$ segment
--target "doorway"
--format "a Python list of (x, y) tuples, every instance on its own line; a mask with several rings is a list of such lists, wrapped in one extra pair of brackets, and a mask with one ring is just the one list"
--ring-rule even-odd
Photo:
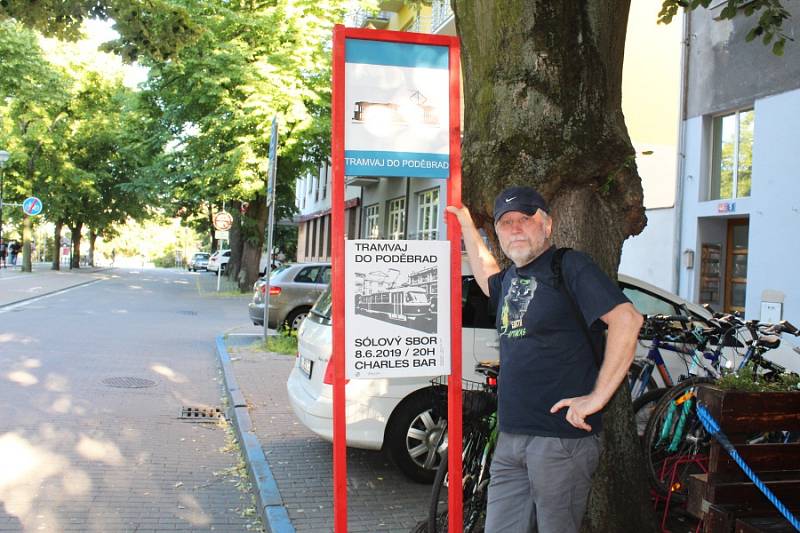
[(726, 312), (739, 312), (744, 313), (745, 308), (747, 281), (747, 267), (749, 243), (749, 219), (730, 219), (727, 226), (727, 235), (724, 302), (724, 308)]

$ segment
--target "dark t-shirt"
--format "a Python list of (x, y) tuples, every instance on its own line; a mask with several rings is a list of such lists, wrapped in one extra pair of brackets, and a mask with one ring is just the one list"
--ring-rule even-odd
[[(498, 415), (501, 432), (565, 438), (585, 437), (588, 432), (574, 427), (565, 420), (566, 408), (552, 415), (549, 409), (559, 400), (588, 394), (592, 391), (598, 372), (597, 364), (587, 340), (565, 295), (557, 287), (551, 263), (556, 248), (552, 247), (522, 269), (512, 266), (489, 278), (490, 297), (497, 310), (497, 326), (500, 338), (500, 365)], [(598, 268), (588, 255), (577, 251), (568, 251), (562, 261), (563, 276), (595, 340), (595, 346), (601, 346), (605, 325), (599, 318), (618, 305), (628, 301), (616, 284)], [(601, 412), (586, 418), (594, 433), (601, 431)]]

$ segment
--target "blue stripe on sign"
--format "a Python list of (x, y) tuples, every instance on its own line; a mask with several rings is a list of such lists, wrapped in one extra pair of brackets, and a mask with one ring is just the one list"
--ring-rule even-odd
[(365, 40), (359, 39), (347, 39), (345, 45), (345, 62), (405, 67), (448, 69), (449, 53), (448, 47), (440, 46)]
[(345, 175), (350, 176), (412, 177), (423, 178), (449, 178), (449, 154), (405, 152), (345, 150)]

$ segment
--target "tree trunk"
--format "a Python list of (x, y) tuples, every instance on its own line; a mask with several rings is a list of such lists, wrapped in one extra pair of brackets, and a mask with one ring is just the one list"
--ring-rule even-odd
[(211, 246), (210, 253), (216, 252), (218, 248), (218, 244), (215, 238), (215, 230), (213, 222), (214, 208), (213, 204), (209, 204), (208, 223), (209, 230), (209, 234)]
[(71, 234), (72, 250), (72, 254), (70, 266), (72, 268), (80, 268), (80, 251), (81, 237), (82, 223), (79, 223), (75, 226), (70, 226)]
[(55, 224), (53, 236), (53, 256), (51, 268), (53, 270), (60, 270), (61, 252), (61, 234), (63, 227), (63, 221), (56, 221)]
[(23, 245), (22, 250), (23, 254), (22, 269), (23, 272), (32, 272), (32, 257), (31, 242), (33, 233), (31, 216), (25, 215), (23, 218)]
[[(553, 239), (558, 246), (569, 246), (589, 253), (606, 273), (615, 277), (624, 239), (641, 231), (645, 224), (642, 187), (635, 165), (635, 155), (621, 112), (621, 79), (629, 0), (508, 0), (501, 2), (482, 0), (453, 0), (453, 8), (462, 47), (465, 111), (463, 146), (463, 202), (469, 206), (475, 220), (494, 239), (491, 216), (494, 196), (508, 185), (531, 185), (549, 201), (554, 220)], [(583, 530), (587, 531), (656, 531), (656, 525), (646, 481), (643, 458), (635, 431), (628, 390), (620, 390), (605, 411), (604, 454), (597, 472)], [(493, 239), (494, 253), (502, 256)]]
[(254, 283), (260, 274), (259, 265), (264, 244), (264, 237), (268, 213), (263, 196), (258, 196), (250, 202), (249, 207), (241, 218), (241, 241), (242, 245), (241, 262), (242, 268), (237, 278), (240, 290), (244, 292), (251, 290)]
[(90, 245), (88, 257), (88, 263), (91, 268), (95, 266), (94, 258), (95, 248), (96, 241), (98, 236), (94, 229), (90, 229), (89, 240), (90, 238)]
[(233, 218), (232, 226), (229, 231), (229, 246), (231, 253), (230, 259), (226, 271), (230, 279), (237, 279), (242, 266), (242, 242), (241, 221), (242, 217), (241, 212), (241, 202), (234, 200), (231, 204), (231, 214)]

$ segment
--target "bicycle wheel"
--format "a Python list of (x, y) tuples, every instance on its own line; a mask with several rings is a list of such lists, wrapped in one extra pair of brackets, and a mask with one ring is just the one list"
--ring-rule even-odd
[(644, 435), (647, 424), (659, 401), (670, 389), (665, 387), (651, 390), (647, 392), (633, 402), (633, 406), (634, 416), (637, 427), (637, 434), (641, 439)]
[[(491, 446), (488, 447), (490, 436), (487, 432), (488, 428), (480, 427), (469, 431), (464, 437), (462, 457), (462, 489), (463, 533), (482, 533), (485, 520), (486, 498), (488, 486), (488, 466), (491, 460)], [(428, 515), (428, 533), (448, 532), (448, 460), (443, 460), (439, 466), (434, 480)]]
[(672, 500), (678, 502), (686, 500), (688, 479), (691, 475), (703, 472), (700, 463), (707, 454), (710, 443), (710, 437), (705, 431), (696, 414), (696, 398), (686, 399), (688, 392), (699, 385), (712, 382), (711, 378), (691, 378), (668, 390), (655, 407), (645, 429), (643, 441), (646, 465), (651, 486), (658, 495), (666, 496), (672, 492)]

